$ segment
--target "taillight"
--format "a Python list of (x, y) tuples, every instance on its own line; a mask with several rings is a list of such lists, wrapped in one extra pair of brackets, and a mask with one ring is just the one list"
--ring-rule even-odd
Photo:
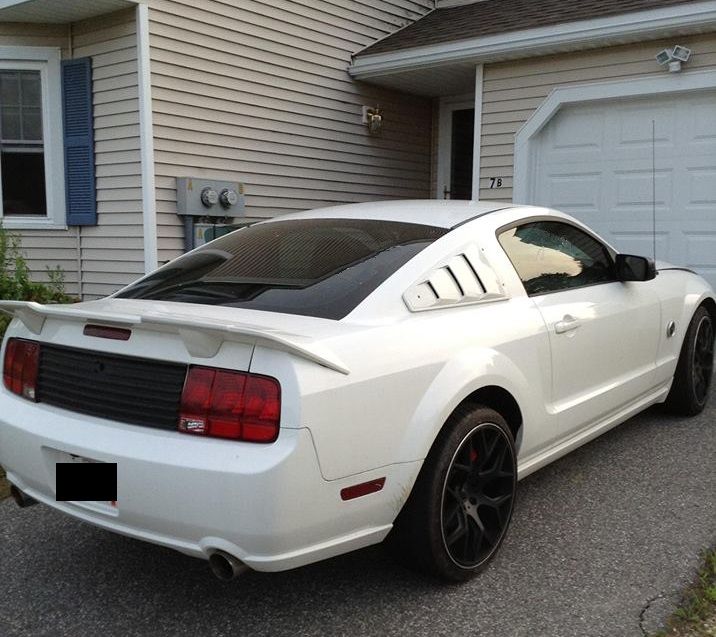
[(4, 385), (8, 390), (29, 400), (37, 401), (37, 380), (39, 364), (40, 346), (37, 342), (13, 338), (8, 340), (5, 352), (3, 375)]
[(280, 411), (280, 384), (273, 378), (228, 370), (190, 365), (182, 395), (178, 429), (182, 432), (205, 436), (266, 443), (275, 441), (279, 433)]

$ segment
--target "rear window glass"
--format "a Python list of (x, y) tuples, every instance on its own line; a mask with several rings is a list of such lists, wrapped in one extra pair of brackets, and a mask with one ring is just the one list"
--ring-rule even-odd
[(446, 233), (447, 229), (427, 225), (374, 220), (334, 219), (301, 219), (258, 224), (231, 233), (178, 259), (119, 293), (117, 297), (228, 306), (337, 319), (343, 318), (388, 277), (424, 248)]

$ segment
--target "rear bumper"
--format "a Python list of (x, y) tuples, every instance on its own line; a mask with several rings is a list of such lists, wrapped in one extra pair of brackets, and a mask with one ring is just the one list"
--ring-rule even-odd
[[(24, 401), (0, 389), (0, 463), (6, 468), (9, 480), (30, 496), (65, 513), (108, 530), (169, 547), (194, 556), (206, 558), (217, 549), (231, 553), (256, 570), (277, 571), (299, 566), (381, 541), (386, 536), (419, 468), (417, 463), (391, 466), (340, 481), (323, 480), (309, 429), (282, 429), (277, 442), (267, 445), (198, 438), (182, 434), (115, 423)], [(55, 501), (55, 464), (68, 458), (65, 454), (73, 454), (99, 461), (117, 463), (118, 505), (116, 509), (84, 503), (59, 502)], [(341, 487), (384, 476), (388, 479), (383, 491), (348, 502), (340, 500)]]

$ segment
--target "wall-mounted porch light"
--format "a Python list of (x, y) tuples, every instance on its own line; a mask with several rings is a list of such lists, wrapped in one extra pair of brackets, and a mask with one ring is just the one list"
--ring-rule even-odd
[(366, 106), (362, 106), (362, 122), (367, 126), (369, 134), (374, 136), (378, 136), (382, 135), (383, 127), (383, 117), (382, 110), (378, 104), (374, 107)]

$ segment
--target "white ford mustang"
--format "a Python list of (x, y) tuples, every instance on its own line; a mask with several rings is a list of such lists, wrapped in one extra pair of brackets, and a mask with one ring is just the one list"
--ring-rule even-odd
[[(0, 458), (20, 505), (38, 501), (101, 527), (208, 559), (217, 575), (228, 578), (246, 568), (278, 572), (389, 539), (407, 560), (447, 580), (465, 580), (485, 566), (501, 545), (509, 524), (518, 480), (657, 402), (687, 416), (700, 412), (707, 401), (712, 373), (716, 300), (705, 280), (687, 270), (619, 253), (573, 218), (548, 209), (474, 202), (409, 201), (342, 206), (286, 216), (238, 230), (173, 261), (109, 298), (66, 306), (0, 301), (0, 308), (15, 315), (4, 344), (4, 386), (0, 390)], [(58, 466), (77, 461), (116, 464), (117, 500), (58, 500)]]

